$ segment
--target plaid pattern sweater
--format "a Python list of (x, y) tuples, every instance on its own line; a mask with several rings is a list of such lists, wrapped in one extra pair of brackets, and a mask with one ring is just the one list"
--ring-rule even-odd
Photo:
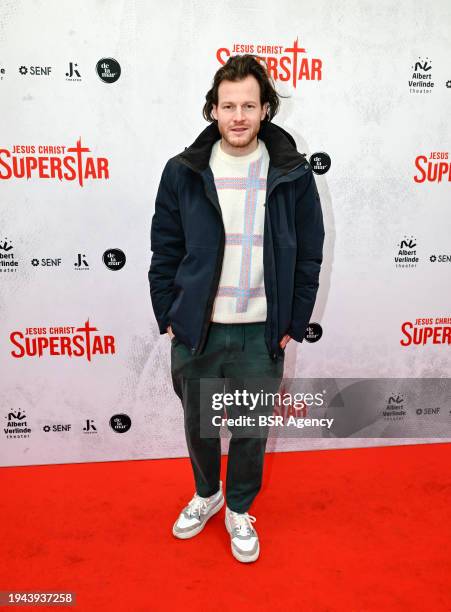
[(246, 156), (231, 156), (223, 151), (218, 140), (212, 147), (210, 164), (214, 177), (225, 228), (225, 247), (223, 265), (218, 290), (213, 306), (211, 321), (223, 323), (265, 322), (267, 315), (263, 268), (263, 240), (265, 209), (266, 185), (269, 161), (268, 152), (263, 141), (259, 140), (257, 149)]

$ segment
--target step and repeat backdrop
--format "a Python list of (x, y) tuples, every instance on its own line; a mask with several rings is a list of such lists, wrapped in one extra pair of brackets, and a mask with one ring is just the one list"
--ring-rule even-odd
[(400, 2), (348, 0), (338, 3), (297, 0), (207, 3), (191, 0), (167, 3), (124, 0), (68, 2), (56, 1), (0, 3), (0, 375), (0, 459), (3, 466), (187, 456), (182, 407), (171, 385), (169, 336), (160, 334), (151, 307), (147, 274), (151, 258), (150, 227), (159, 180), (166, 160), (190, 145), (206, 124), (200, 113), (214, 73), (232, 54), (251, 53), (264, 58), (283, 103), (274, 121), (289, 131), (313, 167), (323, 208), (326, 237), (318, 298), (304, 342), (287, 344), (282, 392), (290, 392), (301, 379), (318, 379), (323, 395), (330, 386), (333, 402), (323, 402), (321, 416), (334, 415), (353, 398), (346, 426), (308, 428), (318, 406), (308, 402), (279, 404), (278, 415), (306, 419), (291, 436), (272, 434), (267, 449), (280, 451), (451, 441), (451, 395), (446, 384), (450, 371), (451, 313), (451, 189), (451, 5), (445, 0)]

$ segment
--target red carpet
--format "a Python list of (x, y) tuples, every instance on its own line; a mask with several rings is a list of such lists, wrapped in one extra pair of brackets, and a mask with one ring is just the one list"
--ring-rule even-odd
[[(242, 565), (231, 556), (229, 538), (223, 523), (225, 507), (207, 525), (204, 531), (192, 540), (178, 541), (170, 531), (179, 510), (194, 495), (189, 459), (154, 460), (28, 467), (2, 469), (2, 521), (0, 590), (73, 591), (77, 596), (77, 606), (66, 610), (146, 612), (156, 610), (242, 611), (257, 610), (353, 611), (447, 611), (451, 610), (450, 511), (451, 506), (450, 443), (365, 449), (266, 454), (264, 487), (249, 513), (256, 516), (261, 545), (260, 559), (254, 564)], [(22, 610), (56, 609), (48, 607), (18, 607)]]

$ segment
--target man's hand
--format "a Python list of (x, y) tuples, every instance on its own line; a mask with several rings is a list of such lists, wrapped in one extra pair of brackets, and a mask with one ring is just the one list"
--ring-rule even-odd
[(167, 328), (167, 333), (168, 333), (171, 340), (174, 336), (174, 334), (172, 330), (172, 327), (169, 325)]
[(287, 333), (282, 339), (279, 344), (282, 349), (286, 349), (285, 348), (288, 343), (292, 338)]

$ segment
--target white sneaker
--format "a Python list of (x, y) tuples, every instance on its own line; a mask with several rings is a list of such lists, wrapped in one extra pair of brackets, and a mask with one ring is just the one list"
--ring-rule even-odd
[(258, 535), (255, 529), (253, 528), (252, 523), (256, 522), (256, 518), (248, 513), (235, 513), (226, 506), (225, 521), (226, 528), (230, 535), (231, 539), (231, 548), (233, 556), (238, 560), (242, 562), (252, 562), (257, 560), (260, 552)]
[(220, 481), (220, 487), (217, 493), (207, 498), (201, 497), (196, 493), (186, 507), (182, 511), (173, 526), (173, 535), (181, 539), (188, 539), (198, 534), (204, 527), (207, 521), (222, 508), (224, 502), (224, 498), (222, 490), (222, 481)]

